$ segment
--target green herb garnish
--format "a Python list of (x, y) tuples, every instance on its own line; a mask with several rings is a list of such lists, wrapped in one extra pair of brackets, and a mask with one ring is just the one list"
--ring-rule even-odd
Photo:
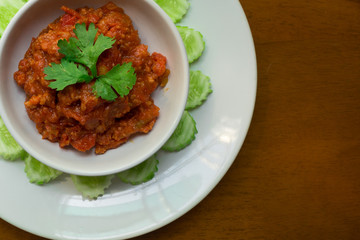
[(126, 63), (122, 65), (117, 65), (104, 75), (99, 76), (99, 77), (95, 83), (94, 88), (93, 88), (97, 96), (109, 101), (113, 100), (117, 98), (117, 94), (112, 90), (115, 89), (118, 94), (122, 97), (128, 95), (136, 81), (136, 76), (134, 72), (134, 68), (133, 68), (131, 63)]
[(49, 67), (44, 68), (44, 72), (47, 76), (44, 78), (47, 80), (56, 79), (56, 81), (50, 82), (49, 87), (58, 91), (62, 90), (66, 87), (73, 84), (84, 82), (89, 82), (93, 79), (88, 73), (85, 67), (81, 65), (78, 65), (73, 62), (68, 61), (66, 58), (62, 58), (60, 64), (53, 64)]
[(96, 80), (92, 90), (97, 96), (109, 101), (113, 101), (118, 97), (117, 93), (122, 97), (128, 94), (133, 87), (136, 81), (136, 75), (133, 68), (129, 62), (122, 65), (116, 65), (107, 73), (101, 76), (97, 75), (97, 70), (96, 66), (99, 56), (106, 50), (111, 48), (115, 41), (115, 40), (102, 34), (96, 37), (98, 31), (93, 23), (90, 24), (87, 31), (85, 22), (82, 24), (76, 24), (75, 27), (74, 32), (77, 38), (72, 37), (68, 40), (62, 39), (58, 41), (59, 53), (61, 53), (65, 56), (61, 60), (60, 64), (54, 63), (44, 68), (45, 78), (47, 80), (56, 80), (49, 84), (49, 87), (58, 91), (62, 90), (66, 87), (73, 84), (85, 82), (88, 83), (94, 79)]

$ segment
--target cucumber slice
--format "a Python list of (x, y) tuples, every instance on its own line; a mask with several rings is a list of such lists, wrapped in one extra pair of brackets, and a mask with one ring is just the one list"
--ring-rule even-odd
[(9, 132), (6, 127), (1, 117), (0, 118), (0, 157), (4, 158), (6, 160), (13, 161), (19, 159), (24, 159), (27, 153), (22, 148), (14, 139)]
[(154, 155), (149, 158), (140, 164), (132, 168), (122, 172), (118, 173), (117, 175), (123, 182), (128, 183), (133, 185), (137, 185), (146, 182), (150, 180), (155, 176), (155, 172), (159, 171), (158, 170), (157, 166), (159, 162), (155, 155)]
[(186, 105), (185, 109), (188, 110), (192, 109), (199, 106), (206, 100), (208, 95), (212, 92), (210, 78), (202, 73), (201, 71), (190, 71), (190, 76), (189, 91)]
[(83, 176), (71, 175), (72, 180), (77, 190), (82, 194), (84, 198), (92, 199), (96, 199), (98, 197), (103, 195), (105, 191), (105, 189), (109, 187), (113, 178), (116, 175), (96, 176)]
[(202, 54), (205, 48), (205, 43), (203, 39), (203, 35), (200, 32), (188, 27), (184, 26), (177, 26), (177, 28), (180, 34), (184, 44), (186, 50), (189, 63), (191, 63), (198, 59)]
[(28, 154), (27, 155), (27, 156), (24, 161), (25, 161), (25, 171), (29, 180), (31, 183), (35, 183), (39, 185), (41, 185), (55, 179), (56, 178), (62, 174), (62, 172), (52, 168), (45, 165)]
[(191, 116), (189, 112), (185, 111), (184, 112), (180, 121), (177, 127), (172, 135), (169, 139), (163, 146), (162, 148), (163, 150), (172, 152), (175, 151), (179, 151), (191, 144), (195, 139), (195, 136), (198, 132), (196, 127), (196, 123), (192, 116)]
[(1, 11), (0, 20), (0, 38), (11, 19), (16, 13), (27, 1), (28, 0), (1, 0), (0, 3), (0, 13)]
[(184, 16), (187, 12), (190, 6), (190, 2), (189, 4), (188, 0), (155, 0), (155, 1), (168, 15), (172, 20), (174, 23), (178, 23)]

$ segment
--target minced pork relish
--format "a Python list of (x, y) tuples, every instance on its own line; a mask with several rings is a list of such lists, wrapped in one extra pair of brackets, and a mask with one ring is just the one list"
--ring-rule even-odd
[[(104, 6), (97, 9), (85, 7), (74, 10), (66, 7), (61, 7), (65, 14), (58, 18), (39, 34), (38, 38), (33, 38), (29, 48), (24, 57), (19, 63), (18, 70), (14, 75), (15, 81), (26, 93), (25, 107), (30, 119), (36, 123), (36, 127), (43, 138), (55, 142), (59, 142), (60, 147), (72, 146), (79, 151), (86, 151), (95, 147), (96, 154), (101, 154), (126, 142), (133, 134), (150, 132), (159, 114), (159, 110), (150, 95), (159, 85), (166, 82), (170, 71), (166, 67), (166, 57), (158, 53), (149, 53), (146, 45), (142, 44), (137, 31), (133, 27), (131, 19), (124, 13), (123, 9), (110, 2)], [(59, 53), (57, 44), (60, 39), (68, 39), (75, 36), (73, 31), (76, 23), (94, 23), (100, 34), (116, 39), (114, 45), (100, 56), (96, 66), (99, 75), (105, 74), (117, 64), (131, 62), (137, 77), (135, 85), (127, 96), (119, 97), (112, 102), (96, 97), (92, 89), (94, 82), (86, 83), (78, 83), (67, 87), (61, 91), (57, 91), (48, 87), (50, 81), (45, 80), (44, 68), (52, 63), (59, 63), (63, 55)]]

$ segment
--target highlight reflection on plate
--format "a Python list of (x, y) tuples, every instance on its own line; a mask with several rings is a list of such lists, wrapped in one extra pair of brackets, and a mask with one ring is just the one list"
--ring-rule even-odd
[(51, 184), (41, 187), (29, 183), (23, 171), (23, 162), (12, 163), (0, 160), (0, 190), (2, 197), (0, 208), (0, 217), (22, 229), (50, 239), (118, 239), (134, 237), (151, 231), (161, 227), (185, 214), (208, 194), (221, 179), (233, 162), (245, 138), (252, 116), (256, 92), (256, 60), (252, 36), (245, 16), (238, 0), (192, 0), (189, 12), (179, 25), (189, 26), (201, 32), (204, 36), (206, 47), (202, 57), (189, 67), (193, 70), (200, 70), (211, 78), (213, 92), (203, 106), (190, 112), (197, 123), (198, 134), (195, 141), (188, 147), (182, 151), (175, 153), (159, 152), (158, 157), (160, 162), (159, 170), (154, 179), (140, 186), (131, 186), (122, 183), (114, 177), (113, 183), (104, 196), (95, 201), (83, 200), (68, 177), (63, 177)]

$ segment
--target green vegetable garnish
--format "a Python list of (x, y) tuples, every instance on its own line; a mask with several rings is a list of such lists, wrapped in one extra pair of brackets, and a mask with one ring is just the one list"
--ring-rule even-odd
[(188, 0), (155, 0), (155, 1), (167, 14), (172, 20), (175, 23), (179, 22), (184, 16), (187, 12), (190, 6), (190, 4)]
[(97, 80), (94, 85), (94, 90), (96, 94), (106, 100), (110, 101), (117, 98), (117, 96), (113, 90), (114, 88), (118, 94), (122, 97), (128, 94), (132, 88), (136, 81), (136, 76), (134, 72), (134, 68), (132, 68), (131, 63), (126, 63), (122, 65), (117, 65), (104, 75), (101, 75)]
[[(47, 80), (56, 80), (49, 84), (49, 87), (59, 91), (70, 85), (84, 82), (88, 83), (94, 79), (96, 80), (93, 88), (93, 91), (97, 96), (109, 101), (113, 101), (118, 97), (116, 92), (122, 97), (128, 94), (133, 87), (136, 81), (136, 75), (130, 63), (126, 63), (121, 66), (119, 64), (115, 66), (105, 75), (98, 76), (96, 66), (99, 56), (106, 50), (111, 48), (115, 40), (102, 34), (99, 35), (96, 40), (97, 31), (98, 31), (93, 23), (90, 24), (88, 30), (86, 30), (86, 23), (81, 24), (76, 24), (75, 27), (74, 32), (77, 38), (70, 37), (68, 41), (63, 39), (58, 41), (59, 50), (58, 51), (64, 55), (60, 64), (54, 63), (44, 68), (45, 78)], [(87, 68), (91, 71), (89, 76)]]
[(115, 39), (110, 38), (100, 34), (95, 42), (96, 35), (98, 31), (95, 27), (95, 23), (91, 23), (86, 31), (86, 23), (76, 24), (75, 27), (74, 32), (77, 38), (77, 39), (72, 37), (67, 41), (63, 39), (58, 41), (58, 45), (60, 49), (58, 51), (64, 55), (67, 60), (82, 64), (88, 67), (91, 71), (92, 77), (97, 76), (96, 64), (99, 56), (106, 50), (111, 48), (114, 43), (115, 43)]
[(71, 175), (72, 180), (75, 186), (79, 192), (81, 192), (84, 198), (95, 199), (100, 196), (104, 194), (106, 188), (108, 188), (111, 184), (112, 178), (113, 180), (114, 175), (100, 176), (81, 176)]
[(5, 29), (12, 18), (16, 13), (27, 1), (28, 0), (1, 0), (0, 3), (0, 37), (1, 37)]
[(177, 28), (180, 34), (184, 44), (186, 50), (189, 63), (191, 63), (198, 59), (202, 54), (205, 48), (205, 42), (204, 42), (202, 34), (200, 32), (188, 27), (184, 26), (177, 26)]
[(93, 78), (89, 76), (87, 71), (85, 67), (81, 65), (78, 65), (73, 62), (71, 62), (65, 58), (61, 59), (61, 64), (55, 64), (53, 63), (51, 67), (44, 68), (44, 72), (47, 76), (44, 78), (47, 80), (56, 79), (56, 81), (50, 82), (49, 87), (58, 91), (62, 90), (66, 87), (73, 84), (84, 82), (90, 82)]
[(24, 158), (26, 155), (26, 153), (22, 148), (15, 140), (11, 135), (7, 129), (1, 117), (0, 118), (0, 157), (1, 157), (6, 160), (12, 161), (16, 160), (20, 158)]
[(180, 121), (177, 127), (172, 135), (162, 148), (163, 150), (168, 151), (177, 151), (181, 150), (189, 145), (195, 140), (195, 136), (198, 132), (196, 127), (196, 123), (193, 118), (188, 111), (184, 111), (184, 112)]
[(132, 184), (133, 185), (137, 185), (148, 181), (152, 179), (158, 170), (157, 166), (159, 162), (155, 155), (152, 156), (145, 161), (138, 165), (132, 168), (122, 172), (118, 173), (117, 175), (123, 182)]
[(201, 71), (190, 71), (190, 76), (189, 91), (186, 105), (185, 109), (188, 110), (192, 109), (199, 106), (206, 100), (208, 95), (212, 92), (210, 80), (210, 78), (202, 73)]
[(34, 158), (28, 154), (24, 161), (25, 161), (25, 171), (29, 180), (31, 183), (35, 183), (39, 185), (41, 185), (55, 179), (56, 178), (62, 174), (62, 172), (47, 166)]

